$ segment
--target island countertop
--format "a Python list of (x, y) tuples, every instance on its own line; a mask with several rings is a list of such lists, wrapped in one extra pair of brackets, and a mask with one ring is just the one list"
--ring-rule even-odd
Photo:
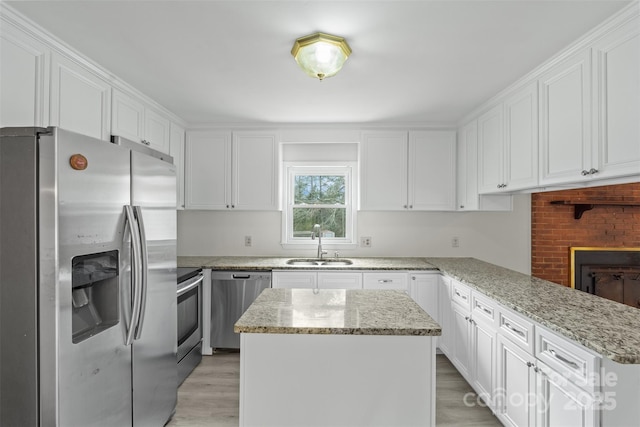
[(263, 291), (236, 323), (234, 329), (236, 333), (309, 334), (355, 335), (392, 335), (437, 336), (441, 335), (441, 327), (404, 292), (392, 290), (365, 290), (323, 289), (319, 290), (305, 289), (274, 289), (268, 288)]

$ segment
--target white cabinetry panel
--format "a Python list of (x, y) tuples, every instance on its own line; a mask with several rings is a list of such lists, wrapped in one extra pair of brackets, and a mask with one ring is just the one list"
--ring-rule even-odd
[(184, 184), (185, 140), (185, 130), (174, 123), (171, 123), (170, 132), (170, 154), (173, 158), (174, 164), (176, 167), (176, 186), (177, 190), (176, 199), (176, 205), (177, 209), (185, 209)]
[(592, 161), (590, 120), (591, 78), (591, 49), (583, 49), (557, 64), (541, 76), (540, 80), (540, 185), (580, 181), (588, 179)]
[(185, 208), (190, 209), (226, 209), (230, 206), (231, 194), (231, 132), (226, 132), (194, 131), (187, 134), (185, 153)]
[(504, 183), (503, 170), (503, 106), (499, 104), (483, 114), (477, 119), (478, 133), (478, 173), (479, 179), (478, 187), (480, 193), (491, 193), (501, 189)]
[(3, 22), (0, 28), (0, 88), (0, 127), (36, 126), (47, 127), (49, 118), (49, 75), (50, 51), (46, 46), (15, 29), (12, 25)]
[(232, 204), (236, 209), (249, 210), (276, 210), (278, 202), (277, 198), (278, 192), (277, 184), (278, 172), (278, 142), (275, 133), (253, 131), (233, 132), (232, 158), (233, 162), (232, 175)]
[(447, 131), (413, 131), (409, 133), (408, 202), (414, 210), (455, 210), (456, 139), (455, 132)]
[(52, 56), (51, 85), (51, 125), (82, 134), (105, 140), (110, 140), (111, 94), (111, 86), (106, 82), (97, 76), (66, 57), (53, 51)]
[(636, 17), (594, 44), (594, 115), (593, 119), (594, 129), (594, 143), (598, 147), (597, 177), (602, 178), (640, 174), (640, 18)]

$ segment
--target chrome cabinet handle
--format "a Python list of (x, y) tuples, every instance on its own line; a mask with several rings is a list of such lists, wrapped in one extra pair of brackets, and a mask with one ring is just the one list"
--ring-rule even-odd
[(549, 352), (551, 355), (563, 363), (570, 366), (575, 369), (579, 368), (578, 364), (572, 361), (567, 359), (561, 355), (556, 353), (556, 351), (550, 348)]
[(148, 141), (143, 139), (141, 142), (145, 145), (149, 146), (152, 144)]
[(460, 294), (456, 289), (455, 293), (456, 295), (465, 300), (467, 300), (467, 296), (465, 295)]
[(393, 279), (379, 279), (378, 282), (381, 283), (392, 283), (393, 281)]
[(492, 311), (490, 310), (478, 303), (476, 303), (476, 306), (480, 309), (486, 313), (491, 315), (492, 313)]
[(504, 325), (511, 330), (516, 333), (523, 337), (525, 337), (525, 333), (513, 327), (509, 322), (505, 322)]
[(599, 172), (597, 169), (593, 168), (592, 167), (589, 171), (589, 174), (595, 174)]
[(589, 171), (585, 170), (582, 170), (581, 173), (582, 176), (586, 176), (589, 175)]

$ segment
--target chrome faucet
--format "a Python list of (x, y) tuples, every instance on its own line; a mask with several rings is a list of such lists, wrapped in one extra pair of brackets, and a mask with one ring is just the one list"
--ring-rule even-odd
[(317, 235), (318, 239), (318, 243), (317, 258), (322, 259), (322, 255), (327, 254), (327, 251), (322, 249), (321, 228), (319, 224), (315, 224), (313, 227), (311, 237), (313, 241)]

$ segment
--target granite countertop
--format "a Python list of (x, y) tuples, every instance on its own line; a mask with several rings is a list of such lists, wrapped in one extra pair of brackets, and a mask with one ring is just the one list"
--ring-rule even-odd
[(393, 290), (332, 290), (292, 289), (268, 289), (263, 291), (236, 323), (233, 331), (237, 333), (320, 334), (349, 335), (392, 335), (435, 336), (441, 335), (441, 327), (427, 314), (405, 292)]
[(619, 363), (628, 364), (640, 364), (640, 310), (587, 293), (556, 284), (471, 258), (427, 258), (426, 260), (444, 273), (494, 299), (504, 306), (522, 314), (550, 329), (577, 342), (607, 358)]
[[(321, 271), (328, 270), (409, 270), (413, 271), (428, 270), (437, 270), (437, 268), (430, 264), (423, 258), (408, 258), (390, 257), (368, 258), (348, 258), (354, 264), (342, 266), (294, 266), (286, 264), (287, 260), (300, 258), (304, 257), (255, 257), (247, 256), (243, 257), (223, 256), (212, 257), (194, 256), (179, 256), (177, 261), (179, 267), (195, 267), (210, 268), (214, 270), (228, 271), (279, 270), (317, 270)], [(326, 259), (334, 259), (330, 257)]]

